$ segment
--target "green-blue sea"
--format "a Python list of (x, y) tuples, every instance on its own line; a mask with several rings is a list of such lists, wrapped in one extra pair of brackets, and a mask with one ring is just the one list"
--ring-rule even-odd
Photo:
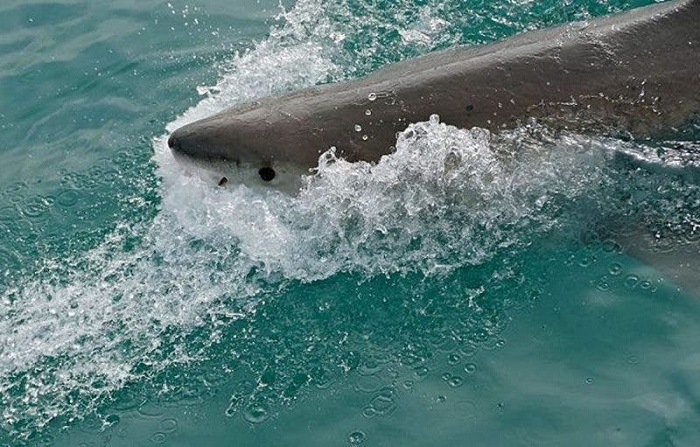
[(165, 140), (175, 128), (236, 104), (313, 85), (361, 77), (386, 64), (458, 44), (480, 45), (523, 32), (643, 6), (649, 0), (169, 0), (0, 0), (0, 446), (697, 446), (700, 440), (700, 126), (692, 123), (662, 139), (646, 141), (550, 131), (533, 123), (494, 134), (478, 129), (457, 129), (433, 119), (412, 125), (397, 139), (396, 152), (376, 164), (324, 163), (296, 197), (234, 185), (219, 188), (188, 172), (172, 159)]

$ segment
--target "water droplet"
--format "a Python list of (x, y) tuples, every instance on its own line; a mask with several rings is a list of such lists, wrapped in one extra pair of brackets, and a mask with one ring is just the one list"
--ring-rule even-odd
[(604, 252), (622, 254), (623, 250), (620, 244), (613, 240), (609, 239), (603, 242), (603, 248)]
[(354, 129), (356, 132), (360, 132), (362, 131), (362, 127), (358, 124), (355, 124)]
[(639, 359), (637, 356), (633, 355), (628, 357), (627, 362), (630, 364), (638, 364), (639, 360)]
[(451, 387), (456, 388), (462, 385), (464, 381), (462, 377), (458, 376), (454, 376), (447, 381), (447, 382)]
[(625, 279), (623, 283), (626, 288), (631, 289), (635, 288), (638, 284), (640, 279), (637, 275), (631, 274), (630, 274)]
[(353, 431), (348, 437), (348, 442), (352, 445), (359, 445), (363, 443), (365, 439), (365, 435), (363, 432), (359, 431)]
[(608, 271), (611, 275), (615, 276), (619, 275), (622, 271), (623, 270), (623, 266), (621, 264), (617, 263), (612, 263), (614, 264), (611, 264), (608, 270)]
[(503, 348), (506, 344), (506, 340), (502, 339), (499, 339), (496, 343), (496, 347), (499, 348)]
[(365, 111), (365, 115), (368, 116), (369, 116), (373, 113), (372, 112), (370, 109), (366, 109)]
[(475, 372), (477, 368), (476, 364), (472, 363), (467, 363), (469, 364), (466, 364), (464, 369), (467, 373), (471, 374)]
[(369, 140), (368, 139), (368, 137), (366, 134), (362, 136), (362, 140), (365, 141)]
[(453, 365), (457, 363), (461, 360), (461, 357), (457, 354), (453, 353), (448, 356), (448, 363), (451, 365)]
[(596, 284), (596, 288), (601, 291), (605, 291), (609, 290), (610, 287), (608, 281), (607, 282), (607, 277), (604, 276), (598, 280)]
[(377, 415), (377, 411), (371, 406), (368, 406), (363, 409), (362, 415), (367, 418), (371, 418)]
[(469, 357), (475, 355), (478, 350), (478, 349), (477, 345), (470, 343), (469, 343), (460, 347), (460, 351), (464, 356)]
[(446, 372), (441, 375), (443, 376), (441, 376), (444, 381), (447, 381), (452, 378), (452, 374), (448, 372)]
[(579, 266), (586, 268), (592, 265), (595, 260), (595, 256), (587, 255), (580, 259), (578, 263)]
[(368, 98), (369, 101), (374, 101), (378, 98), (377, 97), (376, 93), (372, 92), (373, 93), (369, 93)]
[(586, 384), (592, 384), (594, 380), (593, 378), (589, 377), (585, 379)]
[(429, 371), (427, 367), (425, 366), (419, 366), (415, 368), (414, 367), (414, 371), (417, 377), (424, 377), (428, 375)]

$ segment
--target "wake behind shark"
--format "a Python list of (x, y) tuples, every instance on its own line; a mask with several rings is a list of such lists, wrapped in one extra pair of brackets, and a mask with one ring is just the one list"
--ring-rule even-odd
[(641, 139), (674, 130), (700, 111), (700, 0), (681, 0), (642, 8), (584, 23), (575, 23), (540, 31), (528, 32), (494, 44), (475, 47), (458, 47), (390, 65), (364, 78), (348, 82), (319, 86), (234, 107), (176, 130), (167, 141), (174, 155), (187, 163), (196, 163), (220, 178), (284, 189), (299, 186), (299, 177), (317, 166), (319, 155), (334, 146), (337, 156), (352, 162), (361, 160), (375, 162), (395, 149), (396, 134), (412, 122), (423, 121), (437, 113), (442, 122), (462, 128), (480, 127), (492, 130), (512, 128), (534, 117), (551, 128), (619, 135), (623, 133)]

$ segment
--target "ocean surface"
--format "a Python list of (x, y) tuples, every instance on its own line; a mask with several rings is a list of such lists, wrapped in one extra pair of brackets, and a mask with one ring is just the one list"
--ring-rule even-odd
[[(0, 13), (0, 445), (7, 446), (427, 446), (700, 446), (700, 289), (697, 278), (700, 238), (700, 130), (693, 123), (667, 140), (638, 142), (561, 133), (531, 125), (493, 135), (478, 129), (457, 129), (434, 120), (413, 124), (397, 141), (397, 152), (375, 165), (325, 162), (297, 197), (233, 186), (219, 188), (183, 173), (165, 144), (169, 131), (230, 105), (307, 86), (359, 77), (388, 63), (458, 44), (477, 45), (522, 32), (649, 4), (636, 0), (457, 0), (301, 0), (297, 1), (1, 0)], [(683, 261), (687, 274), (676, 281), (667, 259)], [(514, 148), (519, 155), (505, 162), (495, 154)]]

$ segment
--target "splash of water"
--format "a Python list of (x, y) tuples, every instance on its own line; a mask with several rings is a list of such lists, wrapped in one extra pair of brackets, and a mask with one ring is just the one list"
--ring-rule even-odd
[[(375, 165), (345, 162), (328, 153), (321, 160), (317, 176), (308, 179), (299, 198), (239, 188), (220, 190), (182, 173), (170, 155), (164, 137), (154, 139), (154, 157), (161, 179), (161, 210), (154, 220), (145, 224), (124, 222), (96, 249), (46, 261), (39, 270), (2, 291), (0, 317), (0, 394), (3, 431), (25, 438), (57, 418), (67, 422), (93, 412), (124, 386), (152, 379), (172, 365), (192, 363), (211, 354), (207, 347), (217, 342), (217, 330), (252, 317), (260, 300), (278, 295), (292, 284), (320, 282), (348, 274), (363, 281), (385, 276), (445, 277), (466, 266), (482, 266), (507, 251), (527, 246), (540, 235), (609, 206), (610, 155), (624, 149), (638, 154), (637, 146), (614, 140), (565, 134), (554, 136), (534, 126), (494, 135), (480, 129), (464, 130), (448, 126), (435, 119), (410, 125), (396, 143), (397, 150)], [(367, 23), (358, 23), (342, 1), (330, 10), (316, 0), (302, 1), (284, 15), (285, 24), (247, 53), (235, 57), (217, 86), (201, 90), (208, 96), (168, 126), (168, 131), (237, 103), (346, 76), (386, 60), (379, 53), (387, 34), (374, 35), (360, 56), (347, 42), (357, 42)], [(446, 31), (445, 10), (427, 8), (414, 15), (399, 4), (406, 17), (386, 32), (397, 31), (408, 55), (420, 44), (431, 48), (452, 42), (458, 31)], [(480, 337), (503, 316), (493, 302), (494, 309), (485, 318), (468, 322), (469, 332)], [(697, 203), (697, 190), (690, 190), (683, 203), (670, 205), (673, 215), (694, 217), (688, 203)], [(349, 354), (340, 350), (318, 359), (317, 368), (325, 362), (347, 363)], [(296, 380), (292, 370), (273, 390), (281, 394)], [(192, 344), (191, 335), (203, 330), (211, 338)], [(509, 275), (502, 270), (488, 272), (499, 280)], [(255, 353), (248, 353), (249, 363), (255, 370)], [(489, 309), (486, 298), (479, 308)], [(470, 296), (481, 295), (476, 286)]]

